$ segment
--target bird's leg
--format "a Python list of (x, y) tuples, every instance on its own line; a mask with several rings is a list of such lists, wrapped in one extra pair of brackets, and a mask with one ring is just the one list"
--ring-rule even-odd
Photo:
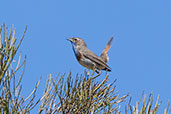
[(96, 73), (96, 69), (94, 65), (92, 71), (93, 69), (93, 71), (91, 75), (92, 78), (94, 74), (95, 71)]
[(93, 79), (97, 78), (99, 76), (101, 76), (99, 75), (103, 72), (100, 70), (98, 72), (97, 68), (95, 71), (97, 74)]
[(100, 69), (98, 72), (98, 74), (99, 76), (102, 72)]
[[(99, 74), (99, 71), (95, 68), (97, 67), (93, 66), (93, 74), (91, 76), (95, 75), (94, 74), (95, 71), (97, 74)], [(93, 78), (93, 79), (97, 77), (98, 76), (100, 76), (98, 75), (94, 77)]]

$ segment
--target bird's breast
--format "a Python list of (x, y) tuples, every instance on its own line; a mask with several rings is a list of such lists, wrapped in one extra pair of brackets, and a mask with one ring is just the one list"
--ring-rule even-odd
[(73, 50), (76, 57), (79, 62), (81, 58), (81, 54), (76, 46), (77, 45), (73, 45)]

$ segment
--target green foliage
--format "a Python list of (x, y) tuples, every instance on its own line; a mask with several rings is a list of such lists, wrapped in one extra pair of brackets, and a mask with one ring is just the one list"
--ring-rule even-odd
[[(145, 94), (144, 96), (143, 93), (139, 101), (136, 102), (136, 107), (130, 105), (131, 99), (131, 97), (128, 105), (128, 108), (127, 106), (126, 110), (125, 114), (126, 114), (130, 111), (131, 114), (157, 114), (157, 112), (159, 108), (160, 104), (161, 106), (161, 100), (159, 103), (159, 96), (158, 96), (155, 104), (153, 107), (153, 93), (151, 93), (148, 98), (147, 100), (147, 95)], [(171, 112), (171, 110), (169, 110), (169, 104), (168, 102), (168, 107), (165, 109), (164, 114), (170, 114)], [(140, 105), (143, 95), (144, 97), (142, 104), (142, 108), (141, 105), (141, 103)]]
[[(157, 111), (161, 103), (158, 103), (159, 99), (159, 96), (158, 96), (155, 107), (152, 109), (153, 99), (152, 93), (151, 93), (147, 101), (147, 102), (146, 104), (146, 99), (147, 99), (145, 94), (144, 97), (143, 103), (141, 108), (140, 109), (140, 104), (142, 97), (138, 102), (137, 100), (136, 107), (130, 105), (130, 102), (128, 106), (130, 107), (127, 107), (131, 109), (130, 110), (131, 114), (156, 114)], [(127, 113), (129, 109), (128, 110), (127, 108), (126, 113), (127, 114)]]
[(170, 104), (170, 101), (168, 101), (168, 105), (166, 109), (165, 107), (164, 114), (171, 114), (171, 109), (169, 108)]
[[(102, 81), (97, 80), (99, 75), (94, 76), (94, 72), (91, 76), (86, 72), (83, 74), (76, 77), (76, 79), (72, 79), (71, 72), (67, 75), (69, 76), (63, 75), (57, 75), (54, 80), (51, 75), (48, 76), (45, 87), (44, 92), (41, 98), (35, 101), (36, 93), (40, 80), (38, 81), (33, 90), (28, 96), (27, 98), (23, 98), (21, 94), (22, 88), (21, 81), (25, 70), (26, 58), (21, 63), (21, 53), (16, 61), (15, 58), (16, 54), (24, 38), (27, 29), (27, 25), (22, 36), (17, 44), (15, 36), (15, 30), (13, 26), (12, 30), (7, 27), (4, 23), (3, 26), (0, 26), (0, 114), (8, 114), (12, 113), (21, 114), (30, 113), (31, 110), (34, 109), (37, 104), (40, 103), (39, 111), (38, 112), (39, 114), (43, 113), (48, 114), (66, 114), (64, 113), (71, 114), (77, 114), (79, 113), (92, 114), (96, 113), (101, 114), (101, 113), (108, 114), (112, 113), (117, 114), (121, 114), (120, 108), (121, 106), (121, 102), (125, 101), (128, 96), (129, 95), (125, 95), (121, 97), (119, 95), (115, 88), (116, 86), (114, 85), (116, 80), (112, 83), (108, 83), (109, 76), (107, 73)], [(156, 114), (158, 110), (161, 102), (159, 104), (159, 96), (154, 106), (153, 105), (153, 96), (151, 93), (148, 100), (144, 94), (144, 99), (141, 106), (140, 103), (141, 99), (137, 102), (135, 107), (130, 105), (130, 101), (125, 111), (125, 114), (129, 112), (132, 114)], [(169, 107), (170, 101), (167, 107), (164, 111), (164, 114), (170, 114), (171, 112)]]
[[(37, 104), (32, 103), (35, 97), (35, 90), (36, 90), (39, 83), (39, 81), (37, 84), (35, 88), (28, 98), (25, 99), (22, 97), (20, 95), (22, 89), (21, 82), (25, 68), (26, 60), (24, 60), (21, 64), (21, 53), (19, 56), (17, 65), (13, 65), (14, 63), (14, 58), (22, 42), (26, 32), (27, 28), (27, 25), (26, 27), (23, 35), (18, 44), (16, 42), (15, 34), (15, 30), (14, 28), (9, 30), (8, 27), (3, 24), (4, 25), (0, 27), (0, 113), (6, 113), (4, 114), (15, 113), (19, 113), (24, 114), (31, 111), (30, 110)], [(16, 75), (17, 71), (19, 75), (19, 79), (16, 83)], [(2, 36), (3, 33), (3, 38)], [(27, 100), (29, 99), (30, 101)]]
[(105, 79), (99, 82), (95, 80), (98, 77), (93, 78), (92, 76), (90, 77), (85, 71), (85, 74), (81, 76), (77, 77), (74, 81), (71, 77), (71, 71), (68, 76), (66, 81), (64, 81), (64, 76), (61, 76), (59, 80), (57, 82), (52, 79), (51, 76), (48, 78), (46, 88), (44, 92), (44, 96), (41, 104), (39, 113), (43, 111), (46, 113), (55, 113), (53, 112), (60, 113), (64, 113), (62, 114), (69, 113), (87, 113), (85, 114), (94, 113), (98, 113), (100, 114), (101, 112), (106, 113), (116, 113), (116, 114), (120, 112), (119, 109), (118, 104), (123, 101), (125, 100), (125, 99), (128, 95), (121, 97), (120, 98), (116, 91), (115, 93), (115, 86), (112, 85), (116, 82), (115, 81), (111, 84), (107, 84), (108, 79), (108, 75), (106, 75)]

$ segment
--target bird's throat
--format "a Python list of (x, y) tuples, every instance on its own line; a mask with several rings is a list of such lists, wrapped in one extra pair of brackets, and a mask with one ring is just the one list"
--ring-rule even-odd
[(76, 56), (78, 55), (78, 48), (76, 44), (74, 43), (72, 43), (73, 50)]

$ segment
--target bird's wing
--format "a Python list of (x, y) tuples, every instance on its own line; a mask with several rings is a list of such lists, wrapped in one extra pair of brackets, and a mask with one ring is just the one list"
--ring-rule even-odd
[(89, 54), (87, 53), (88, 54), (83, 54), (84, 57), (96, 63), (96, 64), (100, 64), (98, 65), (103, 66), (109, 69), (110, 70), (112, 69), (102, 60), (100, 59), (102, 58), (100, 58), (96, 55), (94, 53), (90, 52)]

